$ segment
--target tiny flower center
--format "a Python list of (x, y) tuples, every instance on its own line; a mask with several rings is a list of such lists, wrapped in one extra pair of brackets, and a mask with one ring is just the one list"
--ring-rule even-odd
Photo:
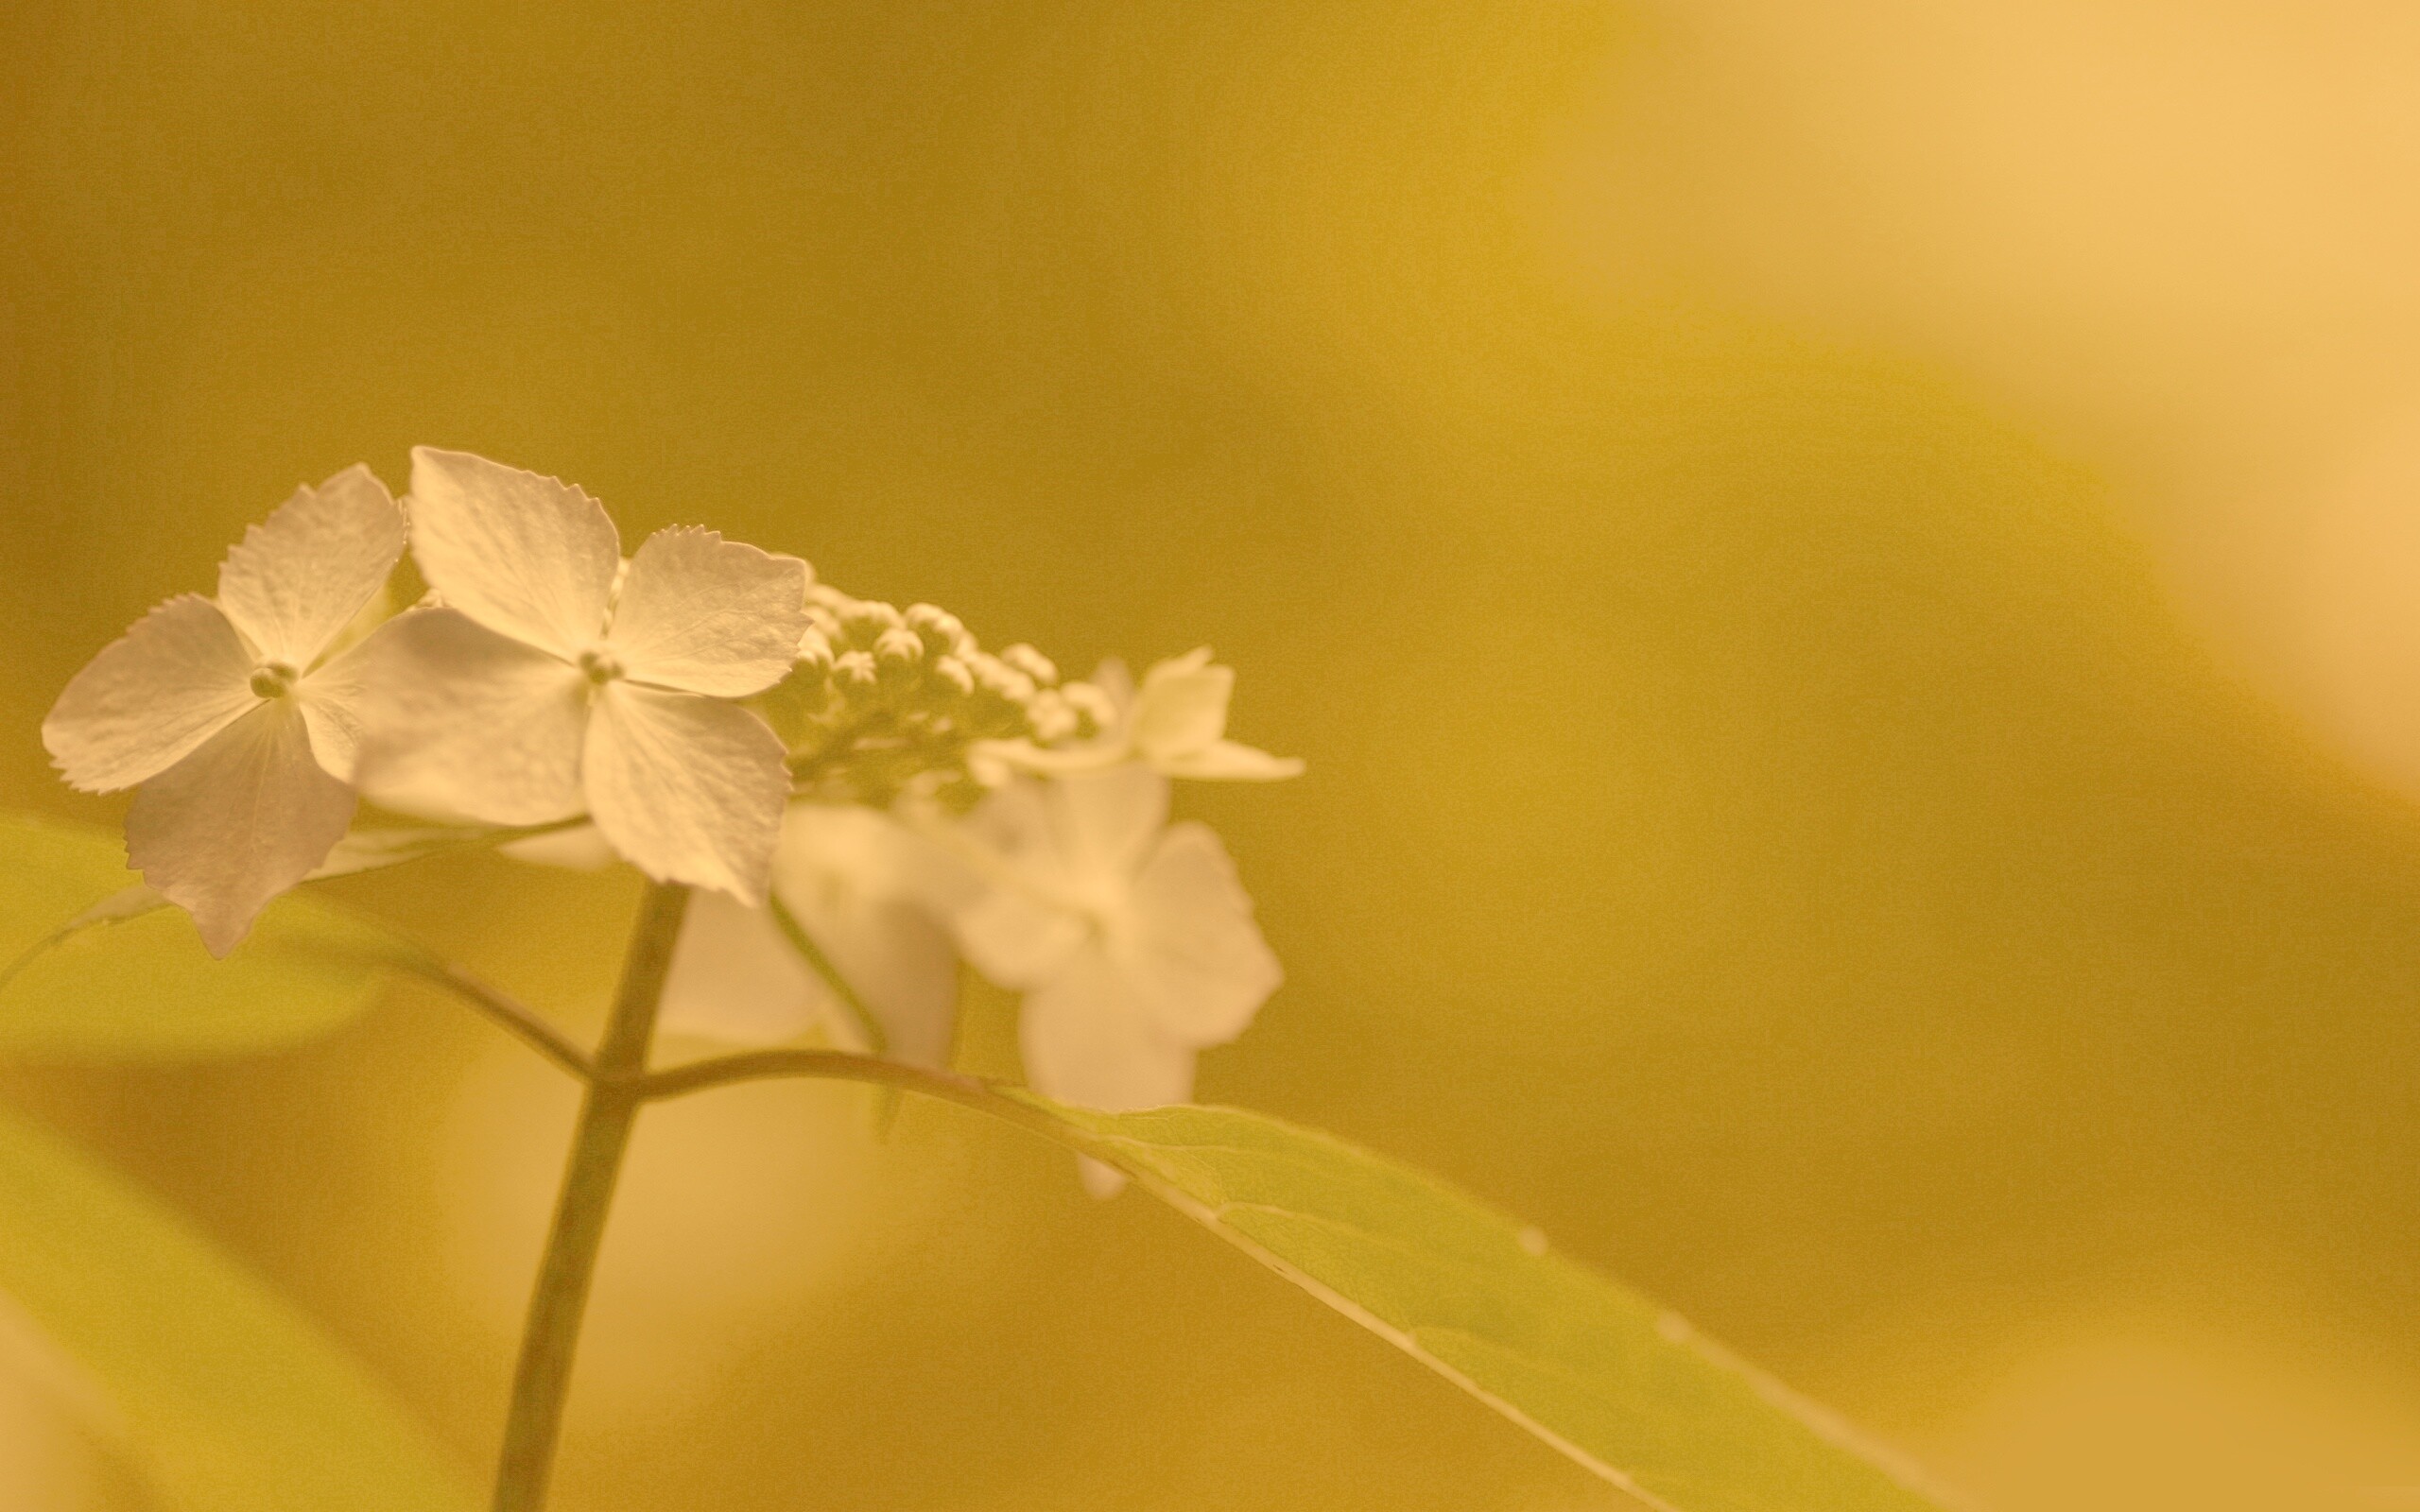
[(262, 699), (274, 699), (290, 692), (299, 676), (295, 668), (283, 662), (268, 662), (257, 665), (250, 679), (251, 691)]
[(585, 677), (592, 684), (601, 685), (625, 676), (625, 670), (619, 660), (608, 649), (600, 646), (587, 649), (580, 653), (578, 665)]

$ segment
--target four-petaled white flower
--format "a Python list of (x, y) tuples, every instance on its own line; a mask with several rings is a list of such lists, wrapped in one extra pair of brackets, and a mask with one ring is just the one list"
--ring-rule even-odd
[(718, 890), (753, 904), (764, 900), (789, 783), (782, 743), (760, 718), (731, 700), (765, 690), (788, 673), (806, 627), (807, 566), (697, 528), (656, 531), (625, 565), (614, 526), (598, 502), (574, 486), (461, 453), (415, 448), (409, 496), (413, 554), (441, 604), (400, 616), (381, 638), (372, 721), (359, 776), (372, 799), (507, 826), (540, 824), (588, 814), (616, 851), (654, 878)]
[(1170, 777), (1198, 780), (1276, 781), (1300, 775), (1305, 765), (1299, 759), (1279, 757), (1224, 737), (1234, 681), (1233, 669), (1211, 662), (1211, 651), (1204, 646), (1180, 658), (1162, 661), (1149, 669), (1138, 691), (1121, 662), (1105, 662), (1091, 680), (1107, 697), (1116, 715), (1095, 739), (1068, 747), (1046, 748), (1028, 741), (984, 743), (977, 756), (1015, 770), (1046, 775), (1098, 771), (1133, 761)]
[[(993, 886), (956, 916), (958, 936), (968, 959), (995, 983), (1024, 991), (1019, 1038), (1027, 1075), (1037, 1091), (1066, 1101), (1115, 1112), (1188, 1101), (1198, 1050), (1235, 1040), (1282, 980), (1282, 971), (1253, 920), (1252, 905), (1218, 836), (1198, 821), (1167, 826), (1168, 780), (1148, 767), (1130, 765), (1041, 782), (1022, 782), (991, 796), (967, 822), (970, 833), (1000, 862)], [(1115, 1190), (1105, 1170), (1087, 1165), (1087, 1184)]]
[[(926, 836), (871, 808), (801, 803), (787, 811), (775, 864), (772, 896), (873, 1016), (886, 1057), (935, 1068), (948, 1061), (959, 994), (957, 957), (944, 921), (977, 886), (971, 873)], [(713, 893), (692, 899), (662, 999), (661, 1021), (666, 1031), (736, 1044), (770, 1045), (818, 1031), (834, 1043), (861, 1053), (878, 1048), (863, 1024), (804, 955), (771, 908), (750, 908)]]
[(330, 654), (350, 624), (380, 593), (406, 542), (406, 520), (383, 484), (358, 465), (295, 494), (230, 551), (220, 568), (216, 599), (187, 594), (162, 603), (73, 679), (42, 727), (44, 743), (68, 782), (89, 792), (140, 786), (125, 825), (130, 860), (154, 888), (191, 913), (209, 950), (222, 956), (241, 939), (265, 903), (315, 868), (345, 833), (356, 805), (351, 781), (358, 749), (366, 644)]

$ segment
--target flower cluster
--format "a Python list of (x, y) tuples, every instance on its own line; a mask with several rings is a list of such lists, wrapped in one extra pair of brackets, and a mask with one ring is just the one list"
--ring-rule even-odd
[[(459, 452), (417, 448), (404, 501), (360, 466), (298, 492), (228, 553), (213, 597), (180, 595), (156, 608), (77, 675), (43, 725), (44, 742), (68, 782), (89, 792), (138, 789), (126, 821), (130, 862), (224, 955), (275, 896), (310, 878), (482, 843), (531, 860), (621, 860), (658, 881), (697, 888), (663, 1004), (667, 1028), (750, 1044), (810, 1037), (931, 1066), (951, 1052), (960, 960), (1024, 998), (1021, 1038), (1028, 1077), (1046, 1093), (1114, 1110), (1185, 1100), (1198, 1050), (1236, 1037), (1281, 978), (1223, 847), (1204, 826), (1168, 821), (1170, 780), (1288, 778), (1301, 766), (1226, 739), (1232, 674), (1202, 651), (1150, 668), (1138, 687), (1115, 662), (1077, 682), (1029, 645), (988, 651), (945, 610), (859, 600), (817, 581), (808, 563), (690, 527), (656, 531), (628, 556), (604, 507), (579, 488)], [(427, 593), (390, 614), (389, 590), (406, 552)]]

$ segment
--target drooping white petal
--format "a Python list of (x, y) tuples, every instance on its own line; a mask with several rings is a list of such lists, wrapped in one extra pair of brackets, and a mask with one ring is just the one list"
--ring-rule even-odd
[(264, 659), (299, 671), (308, 668), (387, 580), (405, 546), (405, 517), (382, 483), (358, 464), (312, 488), (301, 488), (262, 524), (251, 526), (220, 565), (217, 598), (222, 610)]
[(808, 623), (804, 600), (808, 578), (806, 564), (796, 558), (778, 557), (703, 529), (662, 529), (647, 539), (631, 561), (607, 638), (630, 677), (642, 681), (718, 696), (744, 696), (770, 686), (788, 673)]
[(1164, 1034), (1135, 1001), (1133, 984), (1098, 952), (1087, 949), (1072, 958), (1067, 971), (1024, 998), (1020, 1018), (1020, 1042), (1028, 1081), (1046, 1096), (1106, 1111), (1128, 1111), (1183, 1103), (1191, 1096), (1195, 1056), (1193, 1049)]
[(1153, 759), (1152, 765), (1168, 776), (1186, 780), (1271, 782), (1299, 777), (1306, 767), (1301, 759), (1281, 757), (1222, 738), (1200, 749)]
[(1221, 843), (1208, 827), (1189, 821), (1167, 830), (1133, 879), (1127, 907), (1112, 925), (1106, 944), (1110, 954), (1138, 985), (1137, 1002), (1170, 1038), (1197, 1046), (1227, 1042), (1240, 1034), (1284, 976), (1253, 919), (1252, 904)]
[(354, 790), (325, 772), (314, 755), (302, 713), (290, 698), (268, 701), (227, 727), (177, 765), (143, 784), (129, 812), (126, 826), (130, 860), (150, 885), (192, 914), (209, 951), (222, 957), (240, 941), (264, 905), (317, 868), (345, 833), (356, 805)]
[(413, 554), (428, 582), (444, 602), (489, 628), (573, 660), (603, 635), (611, 591), (620, 564), (618, 535), (600, 504), (582, 490), (558, 479), (498, 464), (470, 454), (422, 447), (414, 448), (410, 505)]
[(652, 877), (722, 891), (752, 904), (764, 902), (790, 782), (781, 741), (760, 718), (735, 704), (696, 695), (660, 691), (618, 679), (597, 690), (582, 758), (590, 810), (600, 830), (620, 853)]
[(1046, 791), (1055, 840), (1071, 871), (1083, 878), (1122, 877), (1132, 871), (1167, 820), (1169, 793), (1167, 779), (1148, 767), (1129, 765), (1097, 772), (1068, 774), (1048, 784)]
[(1223, 735), (1235, 676), (1230, 668), (1210, 664), (1210, 650), (1204, 646), (1181, 658), (1161, 662), (1148, 670), (1131, 714), (1131, 736), (1134, 749), (1146, 759), (1200, 749)]
[(90, 792), (113, 791), (136, 784), (170, 767), (262, 701), (249, 687), (254, 662), (235, 630), (215, 603), (197, 595), (182, 595), (160, 605), (102, 651), (71, 680), (42, 725), (43, 742), (70, 785)]
[(424, 609), (399, 615), (351, 655), (366, 693), (357, 706), (362, 730), (354, 778), (373, 801), (407, 814), (503, 824), (536, 824), (575, 816), (587, 806), (581, 780), (582, 747), (589, 717), (589, 686), (579, 671), (551, 654), (483, 627), (454, 609)]
[(661, 1022), (666, 1031), (735, 1044), (763, 1046), (794, 1039), (827, 1022), (826, 990), (783, 936), (767, 910), (752, 908), (717, 892), (703, 892), (690, 899), (661, 1002)]

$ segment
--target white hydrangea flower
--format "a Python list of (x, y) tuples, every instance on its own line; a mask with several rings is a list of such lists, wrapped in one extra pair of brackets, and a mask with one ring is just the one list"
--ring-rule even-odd
[(1052, 749), (1023, 741), (984, 743), (978, 755), (1012, 769), (1046, 775), (1098, 771), (1134, 761), (1170, 777), (1195, 780), (1277, 781), (1300, 775), (1305, 765), (1299, 759), (1279, 757), (1224, 737), (1234, 681), (1233, 669), (1211, 662), (1211, 651), (1205, 647), (1150, 667), (1138, 691), (1121, 662), (1104, 662), (1091, 681), (1105, 696), (1113, 713), (1098, 737), (1073, 747)]
[[(1004, 865), (998, 882), (955, 918), (959, 941), (969, 960), (991, 980), (1024, 993), (1019, 1039), (1028, 1077), (1040, 1092), (1064, 1101), (1110, 1111), (1128, 1111), (1188, 1101), (1198, 1050), (1235, 1040), (1283, 979), (1281, 968), (1260, 934), (1232, 862), (1214, 832), (1195, 821), (1167, 826), (1168, 779), (1147, 766), (1127, 766), (1014, 785), (988, 798), (967, 824)], [(1086, 1180), (1097, 1192), (1116, 1188), (1111, 1173), (1087, 1164)]]
[(68, 782), (89, 792), (141, 786), (126, 820), (130, 861), (158, 891), (191, 913), (209, 950), (222, 956), (241, 939), (267, 902), (316, 868), (346, 831), (356, 804), (353, 787), (364, 702), (365, 644), (331, 654), (351, 621), (379, 594), (406, 543), (406, 520), (383, 484), (359, 465), (295, 494), (230, 551), (220, 567), (216, 599), (185, 594), (160, 605), (73, 679), (42, 727), (44, 743)]
[[(888, 1058), (937, 1068), (947, 1062), (958, 1002), (957, 956), (943, 920), (976, 886), (970, 874), (931, 841), (873, 808), (801, 803), (785, 816), (772, 893), (873, 1014)], [(769, 908), (750, 908), (714, 893), (692, 899), (662, 1000), (661, 1022), (667, 1032), (745, 1045), (773, 1045), (820, 1029), (835, 1043), (864, 1054), (874, 1049), (861, 1023), (802, 955)]]
[(588, 814), (616, 851), (653, 877), (717, 890), (752, 903), (764, 900), (789, 782), (781, 742), (757, 715), (731, 701), (765, 690), (788, 673), (806, 627), (806, 564), (689, 527), (656, 531), (625, 565), (614, 525), (597, 502), (577, 487), (462, 453), (415, 448), (409, 505), (414, 556), (441, 605), (402, 615), (383, 636), (374, 736), (362, 765), (365, 790), (398, 806), (504, 825), (542, 824)]

